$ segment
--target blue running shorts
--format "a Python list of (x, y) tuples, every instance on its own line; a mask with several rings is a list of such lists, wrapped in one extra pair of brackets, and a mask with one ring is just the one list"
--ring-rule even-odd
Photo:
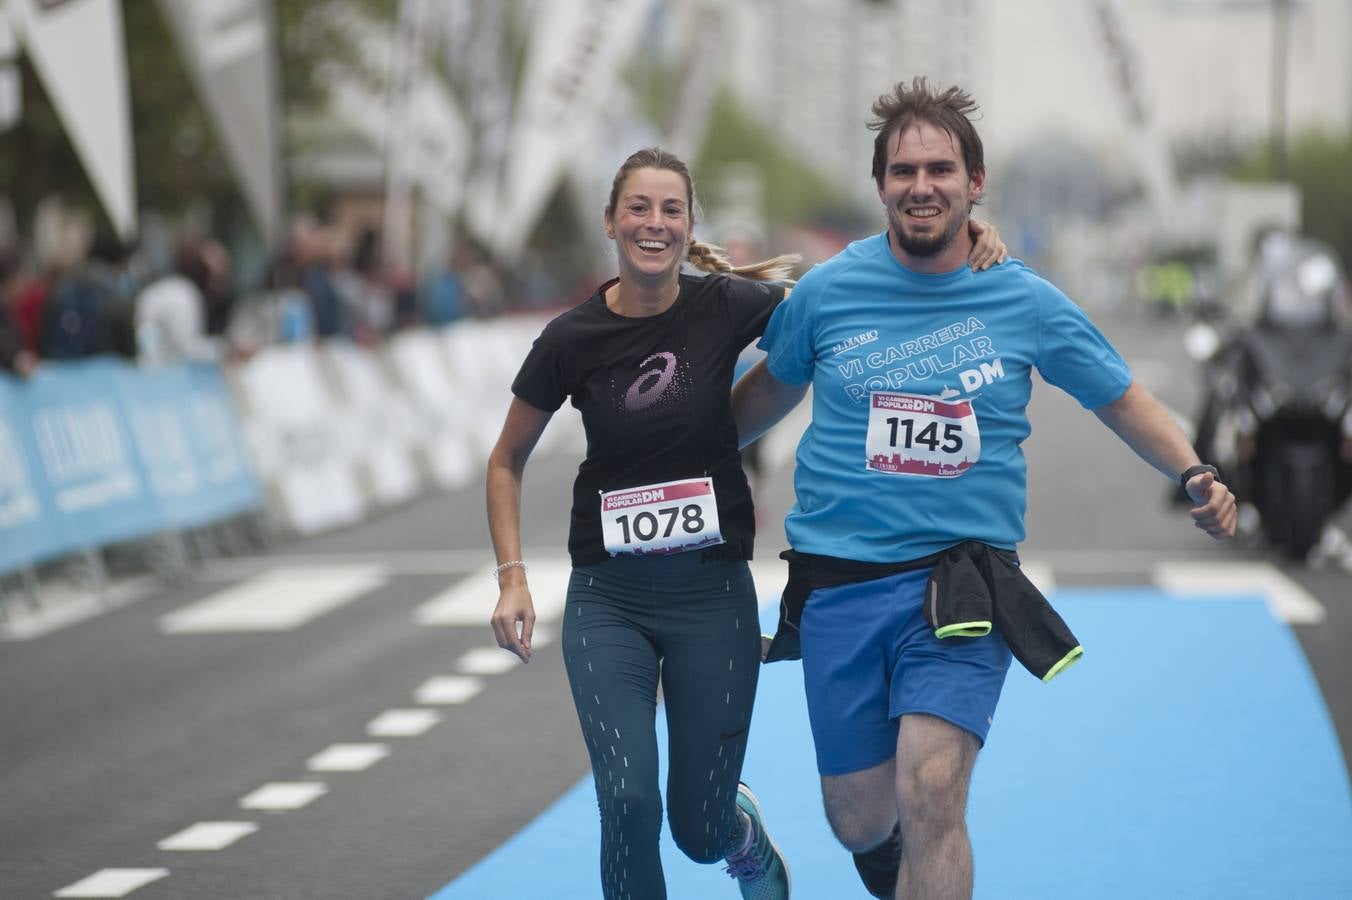
[(998, 630), (979, 638), (935, 638), (923, 614), (924, 593), (930, 567), (868, 581), (817, 589), (808, 596), (801, 619), (801, 647), (807, 706), (821, 775), (841, 775), (877, 766), (896, 755), (899, 716), (918, 713), (936, 716), (971, 732), (984, 744), (1012, 656)]

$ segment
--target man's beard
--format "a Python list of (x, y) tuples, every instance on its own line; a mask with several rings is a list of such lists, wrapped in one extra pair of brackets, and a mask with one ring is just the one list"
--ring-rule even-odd
[(908, 234), (903, 227), (902, 213), (894, 209), (888, 211), (892, 233), (900, 248), (909, 255), (917, 257), (931, 257), (939, 254), (949, 246), (959, 232), (966, 224), (965, 217), (954, 216), (944, 231), (937, 234), (925, 235)]

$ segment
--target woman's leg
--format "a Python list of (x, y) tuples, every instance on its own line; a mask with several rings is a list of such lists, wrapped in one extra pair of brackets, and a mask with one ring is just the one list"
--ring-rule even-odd
[(570, 583), (561, 645), (581, 728), (591, 760), (601, 820), (601, 881), (604, 900), (664, 900), (666, 893), (659, 851), (662, 803), (659, 791), (655, 720), (659, 659), (641, 615), (634, 615), (632, 586), (607, 574), (605, 565), (575, 569)]
[(660, 595), (658, 641), (663, 657), (662, 683), (669, 733), (668, 815), (673, 839), (682, 852), (698, 863), (714, 863), (724, 858), (741, 835), (741, 823), (736, 811), (737, 786), (741, 776), (760, 664), (760, 633), (754, 584), (744, 561), (709, 561), (687, 573)]

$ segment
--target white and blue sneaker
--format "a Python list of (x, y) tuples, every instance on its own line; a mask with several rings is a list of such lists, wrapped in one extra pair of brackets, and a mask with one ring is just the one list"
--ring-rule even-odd
[(757, 798), (745, 784), (739, 784), (736, 802), (738, 808), (745, 818), (745, 834), (741, 845), (726, 857), (726, 872), (738, 881), (743, 900), (786, 900), (790, 897), (791, 883), (789, 868), (780, 850), (765, 830)]

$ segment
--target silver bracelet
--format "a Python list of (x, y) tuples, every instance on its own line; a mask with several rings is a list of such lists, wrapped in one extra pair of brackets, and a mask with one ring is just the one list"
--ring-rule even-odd
[(493, 576), (496, 583), (500, 583), (499, 577), (502, 572), (509, 568), (517, 567), (521, 568), (524, 574), (529, 571), (525, 562), (521, 560), (512, 560), (497, 565), (493, 571)]

